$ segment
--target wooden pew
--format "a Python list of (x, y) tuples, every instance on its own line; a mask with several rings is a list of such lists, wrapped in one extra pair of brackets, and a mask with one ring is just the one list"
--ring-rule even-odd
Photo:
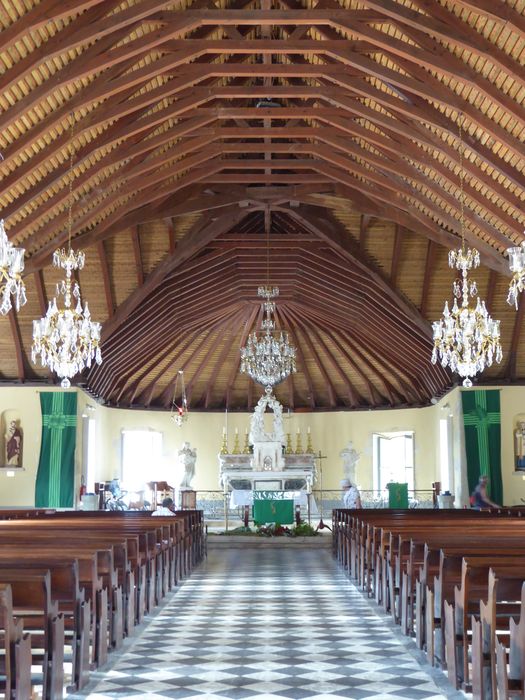
[(41, 665), (42, 696), (44, 700), (55, 700), (63, 695), (64, 666), (64, 615), (59, 612), (57, 603), (52, 601), (51, 590), (51, 579), (49, 571), (17, 571), (0, 574), (0, 583), (11, 583), (13, 614), (22, 620), (25, 630), (30, 632), (32, 665)]
[(90, 624), (91, 619), (89, 602), (85, 600), (84, 590), (80, 588), (78, 565), (76, 560), (66, 561), (59, 559), (54, 560), (46, 559), (44, 568), (36, 562), (13, 561), (12, 565), (7, 566), (5, 561), (0, 562), (0, 581), (9, 581), (16, 587), (19, 573), (42, 575), (49, 571), (51, 576), (51, 600), (58, 605), (58, 610), (64, 617), (65, 636), (71, 648), (72, 675), (70, 690), (77, 690), (81, 688), (87, 683), (89, 675), (89, 658)]
[(486, 556), (464, 557), (462, 562), (461, 585), (455, 587), (453, 601), (445, 601), (444, 605), (445, 625), (445, 649), (446, 663), (449, 679), (455, 687), (470, 691), (469, 649), (471, 645), (471, 619), (473, 615), (479, 616), (481, 598), (487, 598), (489, 591), (489, 575), (492, 566), (497, 566), (500, 571), (503, 566), (525, 579), (525, 568), (523, 555), (519, 554), (503, 556), (497, 552)]
[(472, 692), (474, 700), (492, 700), (497, 696), (496, 673), (496, 635), (508, 648), (509, 640), (508, 634), (504, 635), (497, 631), (504, 628), (508, 631), (511, 616), (520, 614), (521, 602), (521, 591), (524, 579), (523, 568), (520, 561), (520, 565), (507, 568), (500, 565), (496, 568), (492, 567), (489, 572), (487, 602), (480, 600), (480, 608), (479, 617), (474, 615), (471, 619), (472, 633)]
[(509, 626), (509, 637), (508, 654), (506, 645), (496, 638), (496, 673), (498, 700), (508, 700), (512, 698), (525, 698), (525, 582), (522, 587), (521, 604), (519, 619), (517, 623), (511, 618)]
[(91, 650), (91, 667), (101, 666), (107, 662), (108, 650), (108, 592), (103, 583), (103, 579), (98, 575), (97, 556), (95, 552), (76, 552), (69, 554), (61, 550), (58, 555), (56, 550), (46, 551), (41, 547), (35, 549), (27, 548), (22, 549), (16, 546), (11, 547), (5, 546), (0, 546), (0, 567), (42, 567), (44, 563), (51, 567), (58, 556), (60, 562), (71, 563), (78, 562), (79, 572), (79, 585), (85, 590), (87, 599), (91, 606), (92, 620), (90, 636)]
[[(469, 651), (472, 642), (470, 613), (475, 612), (481, 594), (487, 595), (489, 564), (498, 561), (501, 569), (508, 556), (508, 565), (518, 577), (522, 575), (518, 570), (525, 555), (525, 520), (520, 509), (518, 514), (507, 511), (498, 514), (466, 511), (428, 512), (421, 514), (390, 512), (375, 513), (356, 511), (335, 513), (333, 519), (336, 537), (333, 550), (343, 566), (361, 582), (367, 594), (373, 592), (377, 601), (390, 611), (396, 621), (401, 620), (405, 633), (412, 633), (415, 622), (417, 640), (420, 646), (426, 641), (428, 657), (433, 662), (437, 654), (442, 663), (446, 646), (450, 674), (455, 682), (461, 682), (467, 689), (470, 680)], [(466, 552), (470, 567), (468, 576), (462, 576), (463, 556)], [(444, 645), (446, 633), (448, 644)]]
[(0, 691), (7, 700), (27, 700), (31, 695), (31, 640), (29, 633), (24, 633), (22, 620), (16, 619), (13, 613), (12, 593), (11, 586), (5, 583), (0, 583), (0, 647), (1, 651), (0, 658)]

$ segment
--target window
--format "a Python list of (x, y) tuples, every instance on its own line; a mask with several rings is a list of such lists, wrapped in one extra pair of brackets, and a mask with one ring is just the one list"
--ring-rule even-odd
[(162, 468), (162, 433), (151, 430), (122, 430), (122, 479), (123, 487), (129, 491), (140, 491), (148, 481), (155, 480)]
[(410, 431), (399, 432), (377, 433), (373, 434), (374, 489), (382, 491), (386, 486), (390, 482), (407, 483), (409, 491), (414, 489), (414, 433)]

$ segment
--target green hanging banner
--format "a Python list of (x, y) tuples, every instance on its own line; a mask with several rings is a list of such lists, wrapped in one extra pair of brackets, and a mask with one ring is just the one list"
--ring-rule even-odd
[(477, 485), (480, 476), (485, 475), (489, 477), (488, 492), (492, 501), (502, 504), (503, 500), (503, 494), (501, 470), (501, 433), (500, 390), (475, 390), (461, 392), (462, 400), (469, 493), (473, 491)]
[(36, 482), (35, 499), (35, 507), (74, 507), (74, 461), (76, 441), (77, 407), (77, 396), (75, 392), (41, 392), (40, 397), (42, 420), (42, 435), (40, 456)]

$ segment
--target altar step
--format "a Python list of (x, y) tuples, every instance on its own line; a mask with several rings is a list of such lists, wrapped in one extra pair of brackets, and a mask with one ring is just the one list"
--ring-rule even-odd
[(326, 549), (332, 547), (332, 537), (330, 532), (326, 531), (313, 537), (264, 537), (253, 535), (225, 535), (209, 533), (207, 541), (208, 543), (208, 550), (227, 549), (250, 548), (283, 548), (316, 549)]

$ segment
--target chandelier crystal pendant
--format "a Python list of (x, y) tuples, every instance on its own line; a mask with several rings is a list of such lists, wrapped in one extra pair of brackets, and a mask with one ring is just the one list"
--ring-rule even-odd
[(267, 286), (258, 288), (258, 296), (265, 299), (262, 305), (264, 316), (261, 326), (262, 334), (258, 337), (255, 331), (250, 334), (245, 347), (241, 348), (241, 364), (240, 371), (247, 374), (257, 382), (265, 387), (267, 391), (296, 371), (296, 349), (290, 342), (288, 332), (276, 330), (275, 322), (273, 316), (276, 307), (273, 299), (279, 295), (279, 288)]
[[(179, 370), (176, 377), (170, 417), (178, 427), (182, 427), (183, 423), (187, 421), (189, 411), (185, 387), (183, 370)], [(178, 390), (179, 380), (181, 384), (180, 399), (180, 403), (177, 404), (176, 399), (179, 394)]]
[(24, 258), (25, 250), (21, 248), (15, 248), (12, 243), (8, 240), (4, 225), (4, 221), (0, 219), (0, 314), (5, 315), (12, 309), (12, 297), (14, 300), (14, 304), (17, 311), (27, 302), (24, 280), (22, 278), (22, 274), (24, 267)]
[(475, 306), (469, 302), (477, 293), (476, 282), (468, 279), (468, 271), (479, 266), (479, 254), (477, 250), (463, 248), (449, 252), (449, 266), (461, 270), (461, 279), (454, 282), (454, 301), (451, 310), (446, 301), (442, 318), (432, 324), (434, 344), (432, 356), (432, 363), (436, 364), (439, 358), (443, 367), (449, 367), (453, 371), (464, 377), (463, 386), (471, 388), (472, 382), (470, 378), (480, 373), (494, 362), (501, 363), (502, 353), (500, 342), (500, 322), (492, 319), (487, 310), (484, 302), (478, 296)]
[[(56, 286), (56, 297), (50, 301), (45, 317), (33, 322), (32, 362), (36, 364), (39, 355), (41, 366), (46, 366), (62, 379), (61, 386), (66, 389), (71, 386), (70, 379), (87, 368), (91, 367), (93, 361), (100, 365), (102, 361), (100, 346), (101, 324), (93, 321), (86, 301), (83, 307), (78, 283), (72, 280), (73, 271), (83, 269), (86, 255), (80, 251), (75, 253), (71, 247), (72, 223), (72, 186), (73, 152), (71, 147), (70, 159), (69, 205), (68, 212), (68, 249), (57, 249), (53, 255), (53, 265), (65, 269), (66, 277)], [(58, 308), (57, 299), (63, 297), (64, 308)]]
[(513, 274), (509, 287), (507, 301), (510, 305), (514, 305), (517, 311), (518, 305), (519, 295), (524, 291), (525, 287), (525, 240), (518, 246), (509, 248), (506, 252), (509, 257), (509, 264), (510, 270)]
[[(461, 239), (462, 245), (458, 250), (449, 252), (449, 266), (461, 272), (461, 278), (454, 281), (453, 285), (454, 301), (451, 310), (445, 301), (443, 317), (432, 324), (434, 345), (431, 361), (435, 365), (440, 360), (442, 366), (449, 368), (464, 378), (463, 386), (472, 387), (471, 378), (484, 371), (485, 367), (490, 367), (494, 360), (499, 364), (502, 359), (502, 351), (500, 341), (500, 322), (492, 319), (486, 308), (484, 301), (477, 296), (476, 282), (468, 279), (468, 272), (480, 264), (479, 252), (475, 249), (466, 248), (464, 239), (463, 144), (460, 120), (459, 128), (460, 144), (460, 171)], [(477, 301), (475, 305), (470, 301), (476, 296)]]

